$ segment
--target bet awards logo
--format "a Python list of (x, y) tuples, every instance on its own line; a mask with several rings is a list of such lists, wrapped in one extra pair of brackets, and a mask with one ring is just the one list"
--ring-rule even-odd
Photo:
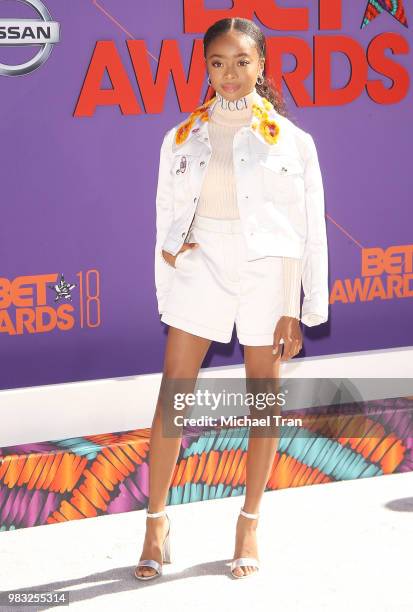
[[(70, 331), (76, 327), (85, 328), (95, 328), (101, 326), (100, 272), (96, 269), (90, 269), (76, 273), (77, 282), (67, 281), (63, 274), (49, 273), (20, 276), (11, 279), (4, 277), (0, 277), (0, 341), (2, 334), (12, 336), (60, 331)], [(49, 304), (48, 295), (51, 300), (53, 295), (53, 304)], [(79, 289), (73, 293), (74, 288)]]
[[(168, 3), (177, 9), (183, 8), (183, 34), (194, 36), (189, 62), (184, 58), (188, 53), (180, 49), (181, 41), (177, 39), (163, 39), (157, 59), (149, 52), (145, 40), (128, 38), (126, 42), (127, 52), (122, 55), (131, 63), (126, 66), (114, 40), (97, 40), (74, 112), (74, 117), (92, 117), (99, 106), (118, 106), (123, 116), (143, 113), (135, 89), (145, 101), (145, 113), (158, 113), (162, 111), (169, 75), (173, 77), (182, 112), (190, 112), (201, 97), (206, 75), (203, 41), (200, 33), (204, 32), (219, 18), (234, 18), (240, 16), (253, 19), (270, 31), (266, 38), (267, 61), (265, 74), (281, 92), (286, 86), (296, 107), (334, 107), (346, 105), (365, 95), (377, 105), (397, 104), (409, 95), (410, 77), (405, 58), (410, 50), (410, 41), (404, 32), (408, 27), (403, 0), (313, 0), (309, 2), (295, 2), (291, 0), (288, 4), (306, 4), (307, 6), (280, 6), (286, 3), (273, 0), (232, 0), (232, 6), (226, 9), (208, 8), (203, 0), (183, 0)], [(344, 84), (337, 88), (335, 64), (339, 57), (345, 60), (340, 79)], [(291, 56), (295, 62), (293, 70), (283, 70), (283, 56)], [(112, 16), (105, 6), (105, 15), (126, 33), (127, 29)], [(157, 60), (157, 79), (153, 83), (151, 61)], [(103, 87), (102, 82), (107, 75), (112, 87)], [(389, 88), (383, 79), (388, 79), (393, 83)], [(318, 25), (313, 32), (313, 23)]]
[(413, 298), (413, 243), (403, 245), (393, 245), (386, 248), (378, 247), (362, 248), (361, 257), (361, 272), (360, 277), (354, 278), (337, 279), (334, 283), (330, 298), (330, 305), (337, 302), (345, 304), (359, 302), (369, 302), (375, 300), (387, 300), (407, 298)]
[(59, 42), (60, 30), (60, 26), (58, 22), (53, 21), (51, 16), (48, 10), (40, 0), (18, 0), (33, 8), (37, 12), (41, 19), (0, 19), (0, 46), (14, 46), (41, 45), (41, 47), (33, 58), (21, 64), (11, 65), (0, 63), (0, 75), (9, 76), (16, 76), (26, 74), (32, 72), (46, 61), (50, 54), (54, 43)]

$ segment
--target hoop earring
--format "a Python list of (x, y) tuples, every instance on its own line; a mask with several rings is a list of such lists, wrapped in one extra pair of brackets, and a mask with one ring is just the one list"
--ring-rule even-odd
[(213, 85), (212, 84), (210, 80), (210, 76), (208, 74), (208, 81), (207, 81), (209, 85)]
[(264, 77), (263, 79), (262, 75), (259, 75), (256, 81), (257, 86), (258, 85), (262, 85), (264, 82)]

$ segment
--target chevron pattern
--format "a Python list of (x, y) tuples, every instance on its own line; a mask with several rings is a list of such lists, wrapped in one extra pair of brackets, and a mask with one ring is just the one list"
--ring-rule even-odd
[[(142, 429), (0, 448), (0, 531), (50, 524), (142, 509), (148, 505), (148, 457), (150, 429)], [(389, 474), (413, 470), (413, 398), (395, 398), (358, 405), (356, 417), (351, 404), (338, 406), (334, 416), (331, 407), (284, 412), (282, 417), (302, 417), (305, 427), (280, 429), (280, 437), (266, 491)], [(229, 429), (205, 432), (199, 429), (184, 430), (180, 452), (167, 498), (167, 505), (244, 495), (249, 428)]]

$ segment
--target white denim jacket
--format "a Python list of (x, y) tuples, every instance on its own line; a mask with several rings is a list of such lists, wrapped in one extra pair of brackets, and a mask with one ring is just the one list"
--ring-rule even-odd
[[(268, 256), (303, 258), (302, 283), (304, 294), (301, 315), (302, 322), (309, 327), (328, 321), (329, 292), (328, 287), (328, 256), (323, 185), (316, 147), (312, 136), (278, 113), (270, 102), (255, 90), (252, 118), (249, 125), (241, 128), (235, 134), (233, 144), (233, 160), (239, 213), (249, 261)], [(214, 97), (207, 103), (197, 108), (182, 122), (167, 131), (161, 145), (156, 202), (155, 282), (159, 314), (163, 312), (164, 304), (175, 270), (162, 256), (162, 249), (176, 256), (187, 236), (196, 210), (203, 181), (211, 155), (207, 123), (218, 98)], [(174, 263), (179, 267), (179, 254)]]

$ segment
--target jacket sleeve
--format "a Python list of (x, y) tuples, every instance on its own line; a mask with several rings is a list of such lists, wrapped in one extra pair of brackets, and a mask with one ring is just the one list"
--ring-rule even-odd
[(300, 319), (300, 300), (301, 294), (302, 260), (300, 259), (288, 257), (282, 257), (283, 277), (284, 299), (282, 315)]
[(158, 177), (156, 196), (156, 233), (154, 265), (154, 270), (156, 293), (159, 314), (162, 314), (164, 302), (172, 279), (173, 267), (166, 262), (162, 255), (162, 247), (173, 220), (174, 211), (173, 208), (173, 189), (172, 176), (170, 172), (173, 157), (172, 150), (172, 140), (174, 133), (173, 128), (166, 132), (161, 146), (160, 153)]
[(307, 144), (307, 155), (304, 174), (305, 186), (305, 197), (307, 228), (307, 237), (304, 249), (303, 260), (302, 282), (304, 294), (301, 316), (302, 322), (309, 327), (321, 324), (328, 320), (329, 293), (328, 282), (328, 250), (325, 217), (325, 208), (323, 182), (315, 143), (310, 133), (305, 133)]

